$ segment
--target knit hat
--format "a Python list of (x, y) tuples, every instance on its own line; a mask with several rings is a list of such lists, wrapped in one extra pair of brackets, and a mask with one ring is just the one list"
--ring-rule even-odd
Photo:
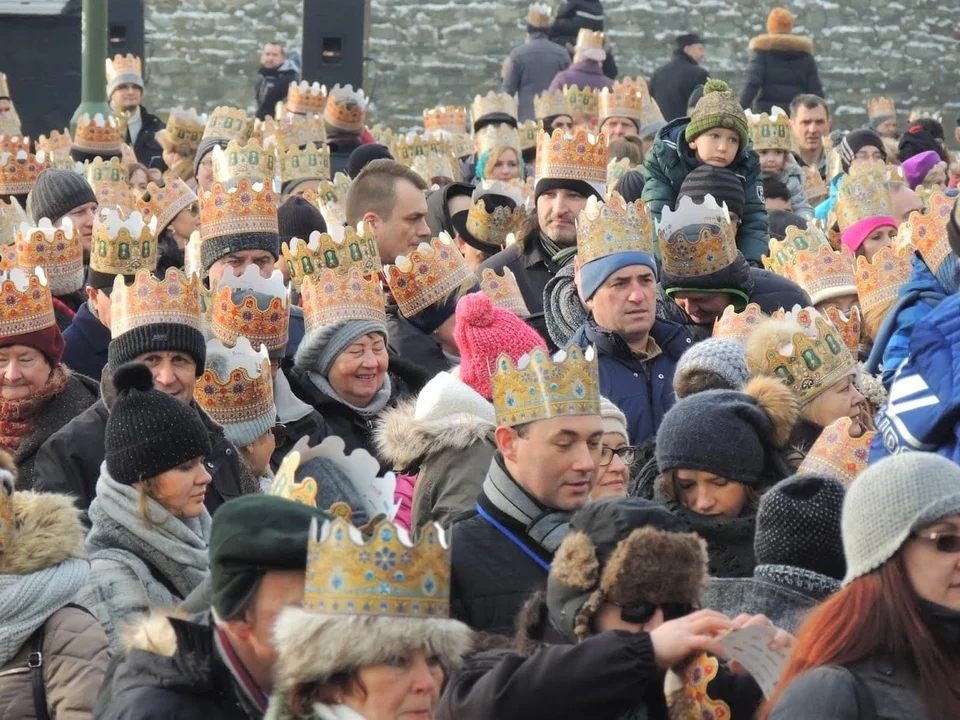
[(31, 347), (42, 353), (53, 368), (61, 362), (65, 346), (65, 341), (57, 324), (54, 323), (44, 329), (16, 335), (0, 335), (0, 348), (16, 345)]
[(909, 125), (899, 140), (897, 156), (901, 163), (922, 152), (933, 151), (937, 153), (942, 161), (947, 161), (948, 157), (942, 144), (944, 140), (944, 131), (942, 125), (935, 120), (927, 119), (921, 119)]
[(676, 51), (681, 51), (688, 46), (698, 44), (706, 44), (699, 34), (695, 33), (685, 33), (676, 36), (674, 42)]
[(747, 367), (743, 344), (736, 340), (721, 338), (708, 338), (689, 347), (681, 356), (676, 365), (673, 382), (675, 394), (680, 399), (707, 389), (721, 389), (716, 381), (717, 377), (729, 390), (738, 390), (749, 381), (750, 374)]
[(171, 322), (159, 322), (139, 326), (125, 332), (111, 340), (108, 346), (108, 362), (114, 369), (134, 360), (139, 356), (152, 351), (179, 351), (190, 355), (195, 362), (197, 378), (204, 372), (206, 349), (203, 333), (189, 325)]
[(776, 484), (763, 495), (757, 513), (754, 547), (757, 563), (763, 565), (781, 565), (802, 568), (842, 581), (846, 568), (841, 533), (841, 514), (845, 493), (844, 485), (838, 480), (827, 476), (805, 473), (794, 475)]
[(626, 202), (631, 203), (640, 200), (645, 184), (645, 176), (641, 170), (630, 170), (624, 174), (616, 184), (614, 188), (615, 192), (621, 195)]
[(656, 457), (660, 472), (682, 469), (710, 472), (759, 490), (781, 479), (789, 473), (779, 451), (788, 442), (791, 432), (799, 417), (800, 408), (797, 396), (775, 378), (755, 378), (742, 390), (708, 390), (683, 398), (665, 414), (657, 434)]
[(277, 217), (280, 243), (289, 243), (292, 238), (297, 237), (305, 240), (309, 238), (311, 233), (315, 231), (326, 233), (328, 228), (325, 219), (317, 207), (301, 196), (292, 196), (285, 201), (277, 208)]
[(938, 153), (931, 151), (922, 152), (907, 159), (902, 162), (901, 167), (907, 183), (911, 190), (915, 190), (923, 181), (926, 176), (936, 165), (942, 161)]
[(127, 485), (156, 477), (190, 460), (211, 454), (211, 445), (207, 431), (196, 409), (174, 397), (153, 388), (154, 380), (149, 368), (141, 363), (126, 363), (113, 373), (113, 382), (117, 392), (117, 397), (108, 417), (105, 434), (105, 459), (108, 472), (116, 482)]
[(703, 164), (689, 172), (682, 182), (678, 195), (678, 200), (684, 196), (692, 198), (696, 203), (702, 203), (707, 194), (712, 195), (718, 204), (726, 203), (729, 212), (742, 218), (744, 213), (745, 197), (745, 191), (743, 182), (737, 174), (728, 168), (719, 168)]
[(380, 159), (395, 160), (387, 147), (383, 145), (374, 143), (361, 145), (352, 151), (348, 159), (346, 167), (346, 171), (351, 179), (355, 179), (360, 173), (370, 162)]
[(544, 309), (543, 318), (548, 336), (557, 348), (566, 347), (589, 315), (581, 300), (575, 283), (575, 269), (573, 263), (569, 263), (560, 269), (547, 283), (544, 290)]
[(617, 433), (621, 435), (629, 442), (629, 434), (627, 430), (627, 424), (626, 417), (622, 411), (611, 401), (605, 397), (601, 396), (601, 416), (603, 433)]
[(794, 15), (787, 9), (780, 7), (776, 7), (770, 11), (767, 20), (767, 31), (772, 34), (788, 34), (792, 33), (794, 21)]
[(51, 167), (39, 175), (27, 199), (28, 210), (35, 223), (42, 218), (48, 218), (54, 223), (76, 208), (88, 203), (97, 203), (98, 201), (93, 189), (82, 176), (70, 171)]
[(781, 210), (768, 210), (768, 227), (770, 236), (779, 240), (784, 240), (786, 236), (786, 229), (792, 226), (802, 230), (807, 228), (807, 218), (792, 212)]
[(296, 366), (309, 371), (316, 372), (326, 377), (339, 355), (359, 338), (370, 333), (381, 333), (386, 341), (388, 335), (386, 325), (372, 320), (341, 320), (318, 328), (307, 333), (297, 349), (295, 357)]
[(748, 126), (744, 111), (728, 84), (722, 80), (708, 79), (704, 86), (704, 95), (696, 104), (684, 134), (685, 140), (691, 142), (710, 129), (719, 127), (735, 131), (740, 138), (739, 148), (742, 152), (749, 142)]
[(547, 351), (546, 343), (532, 328), (512, 312), (494, 305), (491, 299), (484, 293), (472, 293), (461, 298), (457, 304), (454, 337), (461, 358), (460, 379), (489, 401), (492, 397), (490, 378), (496, 367), (496, 361), (501, 354), (507, 354), (515, 364), (519, 358), (537, 348)]
[(842, 536), (847, 568), (844, 585), (879, 568), (893, 557), (914, 532), (945, 518), (960, 513), (960, 467), (943, 456), (922, 452), (903, 452), (883, 459), (867, 468), (848, 489), (842, 510)]
[(864, 147), (871, 146), (879, 149), (883, 160), (887, 161), (887, 154), (881, 136), (873, 129), (859, 129), (851, 132), (844, 136), (838, 147), (843, 172), (848, 173), (852, 162), (857, 152)]

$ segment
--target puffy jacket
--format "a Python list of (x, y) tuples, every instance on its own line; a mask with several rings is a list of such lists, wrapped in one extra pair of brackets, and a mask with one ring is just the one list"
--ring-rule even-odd
[(793, 212), (808, 220), (814, 217), (814, 211), (808, 200), (804, 185), (804, 176), (801, 168), (793, 159), (792, 155), (788, 155), (784, 170), (780, 173), (778, 179), (785, 184), (790, 193), (790, 199)]
[(814, 217), (824, 222), (827, 222), (830, 214), (834, 209), (839, 188), (845, 175), (844, 173), (840, 173), (832, 179), (830, 183), (828, 198), (817, 205), (814, 211)]
[(709, 72), (681, 50), (676, 50), (670, 61), (656, 70), (652, 76), (649, 85), (650, 94), (657, 103), (665, 120), (669, 122), (687, 116), (689, 98), (696, 87), (704, 85), (709, 76)]
[(600, 31), (604, 30), (604, 12), (600, 0), (567, 0), (557, 10), (553, 24), (550, 29), (550, 40), (561, 45), (574, 44), (581, 29)]
[[(683, 137), (690, 118), (684, 117), (671, 122), (659, 131), (644, 164), (646, 179), (641, 198), (658, 222), (664, 207), (675, 207), (683, 181), (689, 173), (701, 164)], [(737, 234), (737, 246), (747, 259), (759, 265), (761, 256), (767, 252), (769, 238), (767, 218), (762, 191), (762, 177), (758, 155), (754, 152), (752, 143), (748, 142), (737, 154), (729, 169), (739, 176), (744, 186), (745, 194), (744, 211)]]
[(534, 33), (527, 42), (513, 49), (508, 59), (503, 79), (503, 91), (511, 95), (517, 94), (519, 98), (519, 121), (523, 121), (534, 118), (534, 97), (546, 91), (555, 76), (570, 65), (570, 57), (566, 50), (548, 39), (544, 33)]
[(108, 346), (111, 339), (111, 331), (91, 311), (88, 303), (84, 303), (77, 312), (70, 326), (63, 333), (65, 344), (62, 362), (72, 370), (97, 381), (100, 379), (102, 371), (108, 360)]
[(813, 51), (812, 39), (800, 35), (784, 34), (765, 34), (752, 38), (749, 44), (751, 54), (748, 66), (746, 81), (739, 98), (741, 106), (752, 109), (756, 113), (770, 112), (774, 105), (788, 111), (791, 102), (797, 95), (810, 94), (825, 97)]
[(597, 91), (613, 87), (613, 80), (606, 76), (600, 63), (589, 61), (583, 61), (578, 63), (573, 63), (567, 68), (556, 74), (549, 86), (549, 91), (561, 90), (566, 85), (575, 85), (581, 88), (592, 88)]

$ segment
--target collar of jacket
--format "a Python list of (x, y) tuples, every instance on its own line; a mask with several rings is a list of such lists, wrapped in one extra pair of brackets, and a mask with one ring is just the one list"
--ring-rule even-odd
[(530, 241), (524, 242), (519, 258), (525, 267), (530, 268), (540, 265), (546, 269), (551, 275), (554, 274), (559, 270), (560, 266), (548, 257), (544, 248), (538, 237), (531, 236)]
[(96, 350), (106, 352), (108, 346), (111, 339), (111, 330), (93, 313), (89, 300), (78, 309), (71, 326), (76, 328), (77, 332), (84, 337), (88, 344)]
[(772, 51), (791, 52), (813, 55), (813, 41), (807, 36), (782, 33), (768, 33), (753, 37), (749, 43), (749, 50), (754, 51)]
[[(703, 164), (697, 159), (695, 154), (683, 137), (687, 126), (690, 122), (690, 117), (684, 117), (673, 120), (661, 129), (658, 135), (667, 147), (675, 150), (675, 156), (688, 172)], [(753, 150), (752, 142), (748, 142), (746, 146), (741, 148), (728, 168), (742, 177), (743, 170), (741, 164), (749, 159), (748, 150)]]
[(599, 76), (603, 76), (602, 64), (594, 61), (586, 60), (577, 63), (572, 63), (568, 69), (575, 72)]
[[(585, 322), (582, 331), (582, 338), (586, 343), (595, 345), (599, 353), (608, 355), (626, 364), (641, 365), (647, 361), (638, 359), (622, 336), (599, 326), (591, 314)], [(651, 329), (650, 335), (660, 348), (661, 353), (650, 360), (655, 360), (665, 354), (675, 360), (679, 358), (679, 354), (674, 353), (670, 346), (683, 329), (679, 324), (657, 319)]]

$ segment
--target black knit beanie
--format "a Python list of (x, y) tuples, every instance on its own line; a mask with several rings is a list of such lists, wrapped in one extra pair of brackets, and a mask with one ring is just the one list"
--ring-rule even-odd
[(635, 202), (640, 199), (645, 185), (645, 178), (642, 171), (638, 170), (630, 170), (623, 175), (617, 183), (614, 190), (627, 202)]
[(843, 172), (847, 173), (856, 154), (861, 149), (869, 146), (879, 148), (882, 160), (887, 161), (887, 154), (881, 136), (873, 129), (859, 129), (851, 132), (844, 136), (839, 145), (838, 150), (841, 160)]
[(271, 253), (275, 261), (280, 257), (280, 241), (278, 233), (268, 232), (238, 232), (204, 240), (201, 246), (201, 257), (204, 273), (208, 273), (212, 265), (218, 260), (232, 253), (251, 250), (264, 250)]
[(355, 179), (359, 174), (368, 164), (374, 160), (383, 159), (393, 160), (394, 159), (388, 148), (380, 144), (372, 143), (361, 145), (352, 151), (348, 159), (346, 167), (347, 173), (351, 179)]
[(174, 397), (154, 389), (152, 375), (148, 367), (141, 363), (128, 363), (118, 368), (112, 377), (118, 395), (108, 417), (105, 433), (105, 458), (108, 472), (115, 481), (126, 485), (156, 477), (192, 459), (209, 455), (212, 448), (207, 431), (196, 409)]
[(719, 168), (704, 164), (699, 166), (690, 172), (682, 182), (678, 196), (678, 200), (684, 196), (691, 197), (696, 203), (702, 203), (706, 195), (712, 195), (718, 204), (726, 203), (729, 211), (742, 219), (745, 202), (745, 191), (743, 183), (738, 175), (728, 168)]
[(945, 163), (949, 160), (942, 143), (938, 141), (938, 137), (930, 123), (934, 124), (939, 127), (939, 140), (943, 141), (943, 129), (936, 121), (928, 120), (922, 120), (910, 125), (901, 137), (898, 144), (898, 159), (902, 162), (923, 152), (930, 151), (936, 152)]
[(70, 171), (57, 168), (49, 168), (39, 175), (28, 197), (28, 208), (34, 222), (38, 222), (43, 217), (55, 222), (76, 208), (88, 203), (98, 203), (97, 198), (92, 188), (82, 176)]
[(198, 172), (200, 164), (207, 154), (209, 154), (217, 146), (226, 149), (229, 141), (221, 138), (209, 137), (201, 140), (194, 158), (193, 165), (194, 177)]
[(319, 210), (302, 196), (295, 196), (289, 198), (278, 207), (277, 215), (280, 243), (289, 242), (294, 236), (307, 241), (312, 231), (327, 232), (327, 226), (325, 220)]
[(761, 500), (757, 515), (754, 549), (758, 564), (791, 566), (808, 570), (840, 580), (844, 578), (846, 566), (841, 533), (841, 514), (845, 491), (843, 484), (838, 480), (827, 476), (805, 473), (789, 477), (768, 490)]
[(118, 368), (123, 364), (131, 362), (144, 353), (156, 351), (179, 351), (190, 355), (196, 363), (195, 375), (200, 378), (204, 371), (206, 355), (206, 345), (202, 332), (187, 325), (172, 322), (148, 324), (134, 328), (111, 340), (108, 346), (108, 362), (111, 367)]

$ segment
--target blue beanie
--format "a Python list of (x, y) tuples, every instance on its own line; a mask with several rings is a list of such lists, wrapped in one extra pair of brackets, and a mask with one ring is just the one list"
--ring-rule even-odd
[(658, 273), (655, 259), (652, 255), (641, 252), (626, 252), (624, 253), (617, 253), (591, 261), (580, 268), (581, 287), (583, 295), (585, 301), (590, 299), (605, 281), (615, 272), (626, 267), (636, 265), (643, 265), (651, 269), (656, 277)]

